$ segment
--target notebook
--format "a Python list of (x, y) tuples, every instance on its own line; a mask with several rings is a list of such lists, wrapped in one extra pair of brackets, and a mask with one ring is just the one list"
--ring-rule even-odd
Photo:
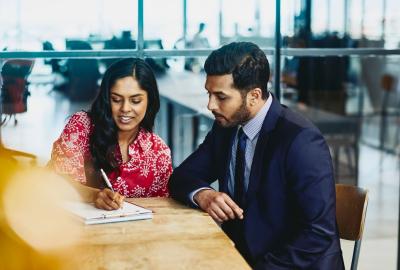
[(152, 211), (130, 203), (124, 201), (123, 207), (117, 210), (108, 211), (96, 208), (93, 203), (89, 203), (79, 202), (66, 202), (64, 205), (65, 208), (83, 220), (84, 223), (89, 225), (93, 224), (97, 224), (117, 222), (136, 220), (151, 219), (152, 217)]

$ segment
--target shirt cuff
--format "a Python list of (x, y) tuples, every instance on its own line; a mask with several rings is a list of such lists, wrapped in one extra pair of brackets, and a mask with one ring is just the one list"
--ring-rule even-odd
[(209, 189), (209, 190), (213, 190), (212, 188), (208, 187), (203, 187), (198, 189), (197, 189), (190, 193), (189, 194), (189, 198), (192, 203), (196, 206), (199, 207), (199, 205), (194, 201), (194, 197), (199, 191)]

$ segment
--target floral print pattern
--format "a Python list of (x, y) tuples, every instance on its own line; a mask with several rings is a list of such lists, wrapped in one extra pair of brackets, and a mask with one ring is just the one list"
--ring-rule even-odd
[[(126, 197), (151, 197), (160, 196), (164, 197), (169, 196), (167, 185), (170, 176), (172, 172), (172, 167), (171, 154), (170, 150), (160, 137), (141, 128), (135, 140), (129, 145), (128, 150), (129, 160), (123, 164), (120, 151), (115, 151), (120, 154), (115, 158), (120, 162), (120, 166), (107, 174), (114, 189)], [(61, 135), (54, 143), (49, 167), (61, 174), (66, 175), (84, 184), (87, 182), (85, 171), (85, 165), (91, 158), (89, 143), (89, 139), (93, 128), (90, 118), (86, 112), (79, 112), (71, 116)]]

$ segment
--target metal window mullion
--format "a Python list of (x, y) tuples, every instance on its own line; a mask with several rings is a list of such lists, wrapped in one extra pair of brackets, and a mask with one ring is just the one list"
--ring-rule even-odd
[[(77, 50), (55, 51), (0, 51), (0, 59), (11, 59), (56, 58), (60, 59), (79, 58), (116, 58), (139, 57), (195, 57), (208, 56), (212, 51), (212, 49), (196, 49), (174, 50), (142, 50), (140, 54), (138, 50), (127, 50)], [(281, 56), (313, 57), (336, 56), (363, 56), (367, 57), (372, 56), (400, 56), (400, 49), (391, 49), (389, 50), (380, 48), (350, 49), (316, 49), (310, 48), (304, 49), (282, 48), (281, 50)], [(262, 48), (267, 55), (273, 56), (275, 52), (275, 48)]]
[(275, 24), (276, 22), (275, 29), (275, 49), (274, 68), (275, 66), (274, 75), (274, 89), (275, 95), (279, 101), (281, 97), (280, 88), (281, 66), (280, 68), (281, 54), (281, 25), (280, 27), (281, 17), (280, 0), (275, 0), (276, 6), (276, 13)]
[(344, 13), (343, 30), (344, 34), (349, 34), (349, 15), (350, 1), (352, 0), (344, 0)]
[(282, 55), (289, 56), (366, 56), (389, 55), (400, 55), (400, 49), (393, 49), (371, 48), (347, 48), (343, 49), (339, 48), (325, 49), (315, 48), (299, 49), (291, 48), (281, 49)]
[(183, 30), (182, 35), (183, 43), (183, 47), (186, 48), (187, 40), (187, 0), (183, 0)]
[(137, 56), (141, 58), (145, 57), (144, 56), (144, 11), (143, 0), (138, 0), (138, 30), (137, 49)]

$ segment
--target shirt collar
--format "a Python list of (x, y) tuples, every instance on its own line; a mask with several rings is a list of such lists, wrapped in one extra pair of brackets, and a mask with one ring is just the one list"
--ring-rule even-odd
[(252, 140), (257, 136), (260, 131), (263, 124), (265, 118), (271, 106), (272, 102), (272, 96), (270, 93), (269, 96), (267, 100), (263, 106), (260, 110), (256, 115), (256, 116), (251, 119), (243, 126), (243, 130), (247, 137), (251, 140)]
[(133, 152), (139, 148), (144, 152), (148, 150), (149, 146), (149, 136), (150, 134), (144, 128), (140, 127), (137, 137), (131, 142), (128, 148), (128, 153), (129, 155), (133, 155)]

